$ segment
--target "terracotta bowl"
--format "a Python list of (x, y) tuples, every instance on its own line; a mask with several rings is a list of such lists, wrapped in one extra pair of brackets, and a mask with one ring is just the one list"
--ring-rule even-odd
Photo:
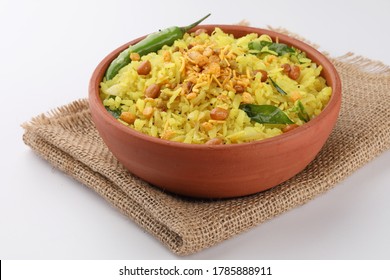
[[(100, 135), (114, 156), (133, 174), (166, 191), (191, 197), (212, 198), (228, 198), (249, 195), (269, 189), (289, 179), (301, 171), (312, 161), (323, 146), (332, 130), (338, 117), (341, 103), (341, 84), (339, 76), (335, 68), (329, 60), (319, 52), (303, 42), (278, 33), (267, 30), (249, 27), (226, 25), (218, 25), (224, 31), (238, 37), (251, 33), (266, 34), (275, 39), (304, 51), (310, 59), (323, 66), (322, 75), (333, 89), (333, 94), (327, 106), (319, 116), (300, 127), (287, 133), (269, 139), (242, 144), (220, 145), (206, 145), (178, 143), (156, 138), (140, 133), (121, 124), (108, 113), (99, 98), (99, 85), (110, 62), (123, 50), (130, 44), (134, 44), (143, 38), (136, 39), (118, 48), (105, 57), (95, 70), (89, 83), (89, 102), (93, 120)], [(203, 25), (198, 27), (212, 31), (217, 25)]]

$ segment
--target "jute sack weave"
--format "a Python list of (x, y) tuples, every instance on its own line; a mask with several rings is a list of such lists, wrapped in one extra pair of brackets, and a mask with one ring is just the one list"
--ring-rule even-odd
[(135, 177), (123, 168), (108, 150), (98, 134), (92, 122), (87, 100), (79, 100), (55, 110), (48, 114), (42, 114), (23, 125), (25, 131), (23, 141), (50, 163), (95, 191), (141, 227), (154, 236), (175, 253), (181, 255), (188, 255), (209, 247), (247, 230), (288, 210), (303, 204), (332, 188), (343, 179), (390, 147), (390, 67), (352, 54), (348, 54), (332, 60), (342, 78), (343, 94), (342, 106), (339, 119), (329, 139), (315, 160), (303, 171), (288, 181), (268, 191), (246, 197), (226, 200), (194, 200), (165, 193)]

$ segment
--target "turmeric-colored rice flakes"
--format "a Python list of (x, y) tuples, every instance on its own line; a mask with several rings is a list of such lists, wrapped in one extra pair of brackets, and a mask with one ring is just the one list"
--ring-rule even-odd
[(322, 66), (314, 64), (303, 52), (290, 46), (273, 42), (268, 35), (249, 34), (237, 39), (217, 27), (211, 35), (205, 33), (187, 34), (171, 46), (165, 46), (156, 53), (150, 53), (141, 57), (131, 53), (132, 62), (120, 70), (113, 79), (101, 83), (101, 98), (105, 107), (123, 124), (145, 134), (167, 140), (186, 143), (215, 145), (241, 143), (264, 139), (286, 133), (318, 116), (330, 99), (332, 90), (321, 75)]

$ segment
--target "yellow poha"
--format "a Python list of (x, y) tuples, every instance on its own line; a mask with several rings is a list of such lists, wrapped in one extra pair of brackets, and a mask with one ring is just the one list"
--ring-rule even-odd
[[(241, 143), (264, 139), (281, 134), (301, 125), (320, 114), (328, 102), (332, 93), (331, 87), (327, 86), (324, 78), (320, 76), (322, 67), (314, 63), (299, 50), (285, 45), (276, 43), (267, 35), (250, 34), (237, 39), (217, 27), (211, 35), (204, 32), (185, 34), (183, 38), (174, 42), (173, 46), (165, 46), (156, 53), (150, 53), (141, 57), (131, 53), (132, 62), (120, 70), (118, 74), (111, 80), (101, 82), (101, 91), (100, 96), (104, 105), (121, 123), (145, 134), (172, 141), (196, 144), (228, 144)], [(269, 118), (257, 118), (247, 112), (253, 108), (263, 108), (284, 120), (279, 122)]]

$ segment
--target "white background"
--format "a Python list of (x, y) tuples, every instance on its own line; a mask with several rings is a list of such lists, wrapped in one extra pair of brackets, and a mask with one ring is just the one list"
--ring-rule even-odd
[(182, 258), (173, 254), (155, 239), (122, 215), (92, 191), (49, 165), (23, 144), (20, 124), (43, 112), (87, 96), (88, 81), (94, 68), (103, 57), (119, 45), (145, 34), (174, 25), (186, 25), (210, 12), (212, 16), (205, 22), (211, 24), (231, 24), (246, 19), (255, 27), (284, 27), (301, 35), (318, 44), (334, 57), (350, 51), (390, 65), (390, 40), (388, 35), (390, 24), (390, 1), (280, 1), (227, 1), (170, 1), (32, 1), (0, 0), (0, 87), (2, 106), (1, 112), (0, 195), (0, 259), (390, 259), (390, 151), (386, 152), (325, 194), (303, 206), (282, 215), (225, 242), (196, 254)]

